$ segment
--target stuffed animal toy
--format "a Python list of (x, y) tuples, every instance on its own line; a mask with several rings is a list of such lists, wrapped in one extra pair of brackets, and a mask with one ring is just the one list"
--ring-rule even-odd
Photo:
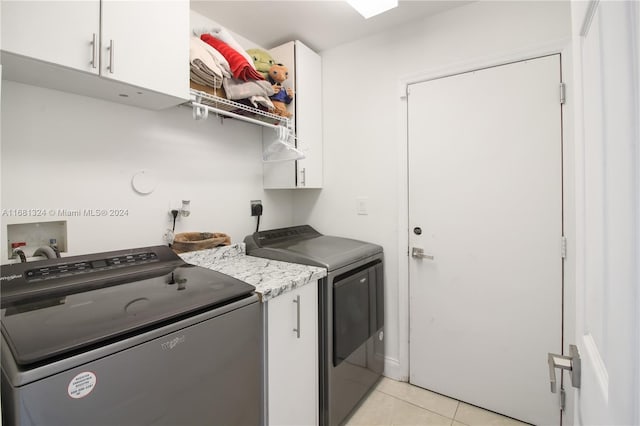
[(294, 94), (292, 88), (285, 88), (281, 85), (288, 77), (288, 68), (281, 64), (276, 64), (270, 67), (268, 79), (272, 86), (275, 94), (270, 97), (275, 109), (274, 114), (289, 118), (293, 115), (286, 110), (286, 104), (291, 103)]
[(269, 75), (269, 70), (275, 63), (275, 62), (269, 53), (261, 49), (254, 48), (256, 49), (250, 49), (246, 51), (251, 57), (254, 65), (257, 71), (262, 74), (266, 81)]

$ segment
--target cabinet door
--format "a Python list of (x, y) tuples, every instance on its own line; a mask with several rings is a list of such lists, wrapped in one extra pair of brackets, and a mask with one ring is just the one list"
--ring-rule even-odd
[[(302, 160), (278, 163), (265, 163), (263, 169), (263, 187), (269, 189), (316, 188), (322, 188), (323, 173), (322, 136), (321, 57), (299, 41), (285, 43), (269, 51), (276, 62), (281, 62), (289, 68), (290, 79), (285, 82), (285, 86), (290, 85), (295, 91), (293, 102), (288, 106), (289, 111), (293, 113), (292, 122), (296, 136), (296, 147), (304, 153), (306, 158)], [(267, 147), (276, 137), (272, 130), (266, 128), (263, 132), (263, 148)]]
[[(310, 283), (296, 290), (277, 297), (268, 301), (268, 425), (315, 425), (318, 421), (318, 362), (317, 283)], [(299, 333), (293, 329), (299, 329)]]
[(189, 0), (141, 1), (102, 0), (101, 21), (102, 27), (101, 76), (178, 97), (188, 99), (189, 95)]
[(296, 99), (296, 118), (295, 127), (298, 142), (297, 146), (305, 155), (305, 159), (297, 161), (297, 188), (321, 188), (323, 179), (322, 127), (322, 107), (321, 72), (322, 68), (321, 57), (299, 41), (295, 41), (296, 67), (295, 81)]
[[(269, 189), (292, 189), (296, 187), (296, 161), (285, 161), (287, 162), (267, 163), (263, 163), (263, 187)], [(285, 88), (289, 87), (295, 91), (296, 66), (295, 55), (295, 47), (294, 42), (288, 42), (269, 50), (269, 52), (276, 63), (281, 63), (287, 67), (289, 72), (289, 78), (282, 84)], [(277, 133), (271, 129), (265, 128), (263, 131), (263, 151), (277, 139)], [(294, 93), (293, 101), (287, 106), (287, 110), (295, 115), (291, 118), (293, 128), (295, 133), (295, 125), (296, 115), (295, 111), (296, 99), (298, 94)]]
[[(100, 0), (66, 1), (49, 1), (3, 0), (1, 4), (1, 22), (2, 50), (8, 52), (64, 66), (70, 68), (98, 74), (98, 52), (100, 17)], [(95, 56), (92, 41), (95, 37), (96, 44)], [(95, 57), (95, 69), (92, 63)]]

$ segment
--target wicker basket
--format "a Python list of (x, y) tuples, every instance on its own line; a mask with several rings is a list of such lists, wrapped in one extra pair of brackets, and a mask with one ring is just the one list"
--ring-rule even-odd
[(176, 233), (172, 247), (172, 249), (177, 253), (183, 253), (193, 251), (208, 249), (220, 246), (231, 245), (231, 239), (227, 234), (221, 233), (197, 232)]

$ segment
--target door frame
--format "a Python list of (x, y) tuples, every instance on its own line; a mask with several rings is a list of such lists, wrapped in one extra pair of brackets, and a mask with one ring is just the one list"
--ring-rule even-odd
[[(398, 223), (398, 323), (399, 359), (397, 364), (386, 362), (386, 375), (408, 382), (410, 369), (409, 348), (409, 329), (410, 323), (409, 300), (410, 296), (409, 273), (409, 217), (408, 118), (407, 90), (408, 85), (472, 71), (553, 54), (560, 54), (562, 79), (565, 84), (567, 96), (562, 108), (562, 134), (563, 228), (566, 239), (567, 253), (563, 266), (563, 354), (568, 354), (575, 335), (575, 255), (576, 251), (575, 220), (575, 167), (574, 163), (575, 151), (573, 124), (573, 108), (571, 90), (573, 86), (573, 66), (571, 38), (564, 38), (553, 42), (502, 53), (436, 68), (415, 74), (405, 76), (398, 81), (398, 90), (401, 106), (398, 113), (399, 130), (398, 136)], [(574, 425), (574, 389), (570, 386), (565, 386), (566, 400), (563, 422)], [(546, 362), (546, 354), (540, 354), (542, 364)]]

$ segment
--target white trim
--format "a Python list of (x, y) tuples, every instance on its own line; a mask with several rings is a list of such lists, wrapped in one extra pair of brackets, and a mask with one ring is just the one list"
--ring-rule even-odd
[(393, 358), (389, 357), (385, 357), (384, 372), (384, 376), (398, 381), (407, 382), (409, 377), (403, 374), (403, 367), (400, 363), (398, 359)]
[[(635, 144), (636, 149), (634, 162), (636, 194), (640, 194), (640, 118), (637, 117), (640, 113), (640, 81), (636, 80), (635, 106), (636, 110), (636, 127)], [(637, 76), (640, 71), (640, 4), (634, 1), (631, 5), (632, 13), (631, 12), (632, 27), (635, 37), (632, 36), (632, 43), (636, 45), (634, 49), (635, 57), (635, 75)], [(640, 262), (636, 262), (635, 277), (636, 299), (635, 303), (636, 305), (634, 323), (636, 329), (634, 347), (634, 352), (639, 360), (640, 358), (640, 289)], [(637, 259), (640, 254), (640, 196), (636, 195), (635, 218), (635, 254)], [(636, 402), (640, 397), (640, 359), (636, 365), (634, 389)], [(635, 411), (635, 424), (640, 424), (640, 404), (636, 404)]]
[(609, 378), (607, 369), (592, 335), (590, 334), (583, 335), (583, 346), (586, 352), (582, 358), (589, 361), (598, 383), (602, 397), (606, 404), (608, 404), (609, 396)]
[[(553, 54), (560, 54), (563, 79), (567, 86), (567, 101), (563, 106), (563, 170), (564, 200), (564, 231), (568, 246), (568, 255), (565, 261), (564, 348), (568, 347), (575, 335), (575, 258), (576, 254), (575, 215), (574, 151), (573, 114), (574, 96), (572, 92), (573, 87), (573, 74), (571, 38), (564, 38), (551, 42), (453, 64), (402, 77), (398, 81), (398, 90), (400, 102), (398, 141), (398, 221), (398, 305), (399, 361), (398, 372), (410, 379), (409, 338), (410, 319), (409, 304), (410, 293), (409, 278), (408, 235), (409, 231), (408, 216), (409, 212), (408, 199), (408, 158), (407, 92), (410, 84), (426, 81), (480, 69)], [(574, 424), (574, 389), (570, 387), (567, 390), (567, 404), (563, 424)]]
[(542, 56), (565, 52), (572, 41), (570, 38), (563, 38), (555, 41), (535, 46), (519, 49), (501, 54), (488, 56), (458, 63), (456, 63), (414, 74), (404, 76), (399, 81), (399, 96), (406, 99), (407, 87), (412, 84), (436, 79), (485, 68), (498, 66), (513, 62), (530, 59), (537, 57)]
[(398, 209), (398, 287), (398, 337), (399, 371), (401, 376), (406, 377), (409, 382), (410, 365), (409, 354), (409, 284), (409, 266), (408, 247), (409, 243), (408, 236), (408, 153), (407, 98), (406, 93), (407, 85), (401, 82), (401, 87), (405, 89), (398, 115), (399, 124), (397, 140), (402, 142), (398, 147), (398, 197), (397, 201)]
[[(574, 133), (574, 152), (573, 156), (574, 166), (574, 193), (575, 213), (574, 217), (575, 231), (575, 252), (574, 257), (575, 261), (574, 272), (575, 285), (574, 290), (575, 297), (574, 330), (573, 334), (577, 342), (580, 336), (576, 329), (583, 328), (579, 323), (584, 321), (584, 291), (578, 291), (577, 286), (584, 284), (584, 250), (585, 246), (584, 233), (585, 222), (584, 215), (584, 183), (585, 179), (584, 158), (584, 144), (580, 142), (584, 139), (583, 119), (582, 74), (582, 53), (583, 37), (575, 33), (573, 42), (574, 68), (573, 73), (574, 87), (573, 112), (574, 122), (571, 127)], [(580, 417), (579, 398), (575, 397), (571, 404), (567, 404), (567, 407), (572, 407), (575, 414), (575, 424), (582, 424)], [(575, 3), (572, 7), (572, 14), (576, 14)]]
[[(635, 108), (636, 106), (636, 133), (635, 137), (636, 141), (636, 149), (634, 162), (636, 194), (640, 194), (640, 118), (637, 117), (640, 112), (640, 82), (636, 78)], [(640, 72), (640, 4), (635, 2), (631, 4), (632, 12), (631, 17), (633, 34), (632, 43), (636, 46), (633, 50), (635, 54), (635, 76)], [(634, 347), (634, 352), (640, 360), (640, 290), (636, 290), (636, 305), (634, 322), (636, 329)], [(635, 210), (635, 247), (636, 259), (640, 254), (640, 196), (637, 196)], [(636, 365), (635, 379), (634, 388), (636, 400), (640, 397), (640, 365)], [(640, 289), (640, 262), (636, 262), (635, 278), (636, 284), (635, 289)], [(637, 403), (635, 413), (635, 423), (640, 425), (640, 404)]]
[[(563, 156), (563, 229), (567, 242), (567, 256), (564, 261), (564, 275), (563, 279), (564, 287), (564, 341), (563, 354), (568, 355), (570, 344), (575, 344), (576, 316), (576, 262), (578, 246), (576, 242), (576, 194), (575, 171), (575, 137), (574, 118), (576, 102), (574, 75), (574, 60), (573, 47), (569, 39), (564, 48), (560, 51), (562, 76), (567, 88), (566, 95), (566, 103), (562, 106)], [(564, 412), (563, 424), (570, 425), (574, 424), (574, 401), (576, 397), (576, 389), (568, 386), (566, 390), (566, 408)]]
[(596, 13), (598, 4), (599, 4), (599, 0), (595, 0), (590, 2), (587, 8), (580, 32), (580, 36), (583, 37), (587, 35), (590, 29), (591, 24)]

